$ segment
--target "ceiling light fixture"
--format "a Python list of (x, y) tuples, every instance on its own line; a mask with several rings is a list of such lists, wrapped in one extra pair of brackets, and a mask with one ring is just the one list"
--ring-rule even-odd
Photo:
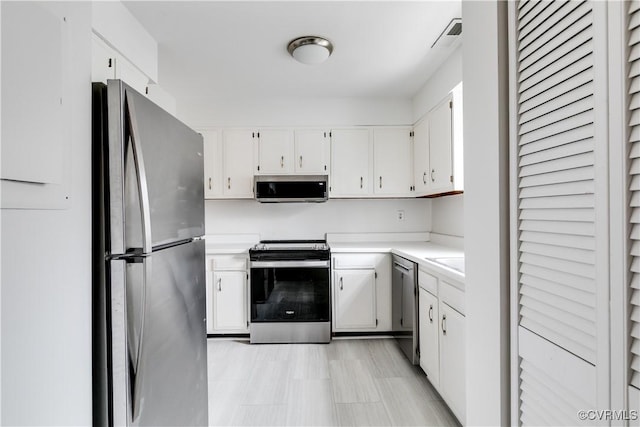
[(293, 40), (289, 43), (287, 49), (290, 55), (299, 62), (310, 65), (320, 64), (326, 60), (331, 54), (333, 50), (333, 46), (331, 42), (324, 38), (316, 36), (304, 36)]

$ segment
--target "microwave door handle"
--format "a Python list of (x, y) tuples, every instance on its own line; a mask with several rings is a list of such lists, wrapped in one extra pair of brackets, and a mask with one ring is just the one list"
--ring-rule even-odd
[(129, 131), (132, 147), (138, 187), (142, 224), (142, 250), (146, 255), (152, 251), (150, 208), (147, 179), (142, 150), (140, 136), (134, 104), (130, 97), (125, 92)]

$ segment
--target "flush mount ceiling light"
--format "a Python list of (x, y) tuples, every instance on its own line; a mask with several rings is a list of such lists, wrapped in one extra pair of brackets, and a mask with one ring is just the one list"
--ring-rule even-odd
[(299, 62), (310, 65), (320, 64), (326, 60), (331, 54), (333, 50), (333, 46), (331, 42), (324, 38), (316, 36), (305, 36), (293, 40), (289, 43), (287, 49), (290, 55)]

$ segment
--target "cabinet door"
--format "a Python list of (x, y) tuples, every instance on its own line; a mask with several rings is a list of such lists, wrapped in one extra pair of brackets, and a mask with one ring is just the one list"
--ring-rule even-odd
[(419, 337), (420, 359), (420, 365), (432, 384), (437, 388), (439, 387), (439, 319), (438, 299), (429, 292), (422, 288), (419, 288)]
[(328, 132), (323, 130), (296, 130), (294, 135), (295, 157), (294, 155), (295, 172), (302, 174), (327, 174), (328, 170), (327, 164), (328, 154)]
[(331, 131), (331, 177), (330, 196), (335, 197), (350, 197), (365, 196), (371, 193), (370, 180), (370, 169), (372, 152), (371, 147), (369, 129), (340, 129)]
[(214, 316), (214, 303), (213, 296), (214, 290), (213, 286), (214, 280), (213, 275), (215, 274), (211, 271), (207, 270), (206, 273), (206, 323), (207, 334), (214, 334), (214, 324), (213, 320)]
[(427, 117), (416, 124), (414, 128), (413, 147), (414, 145), (414, 168), (413, 166), (415, 192), (416, 196), (420, 196), (428, 194), (430, 190), (429, 157), (429, 122)]
[(242, 271), (223, 271), (213, 273), (213, 291), (212, 289), (214, 303), (213, 326), (216, 332), (223, 331), (245, 331), (247, 328), (247, 315), (246, 311), (247, 303), (247, 291), (246, 272)]
[(292, 165), (293, 159), (293, 143), (292, 132), (289, 130), (261, 130), (259, 133), (259, 142), (258, 169), (260, 174), (287, 174), (293, 171)]
[(444, 399), (462, 424), (465, 425), (466, 415), (465, 359), (465, 317), (450, 307), (445, 303), (440, 302), (440, 313), (440, 391)]
[(223, 195), (228, 198), (253, 198), (253, 139), (251, 130), (225, 130), (223, 133)]
[(374, 269), (364, 269), (360, 270), (336, 270), (334, 274), (334, 321), (336, 330), (343, 329), (355, 330), (376, 328), (376, 281)]
[(116, 78), (115, 75), (115, 52), (93, 33), (92, 36), (92, 63), (91, 78), (92, 82), (101, 82), (106, 84), (107, 80)]
[(452, 99), (450, 95), (429, 114), (429, 133), (430, 167), (429, 178), (431, 182), (431, 192), (437, 192), (448, 191), (453, 189), (452, 166)]
[(222, 144), (218, 137), (218, 131), (203, 131), (204, 167), (204, 175), (205, 197), (207, 199), (216, 198), (222, 196), (223, 191), (222, 180)]
[(373, 185), (375, 194), (391, 196), (407, 196), (411, 194), (412, 183), (413, 179), (412, 174), (412, 168), (410, 128), (377, 128), (373, 130), (374, 160), (374, 181)]

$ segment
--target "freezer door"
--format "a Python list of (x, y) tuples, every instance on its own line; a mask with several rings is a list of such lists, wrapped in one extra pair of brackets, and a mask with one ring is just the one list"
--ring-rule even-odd
[(104, 169), (109, 171), (105, 180), (110, 233), (110, 254), (138, 253), (149, 253), (151, 248), (204, 235), (204, 188), (202, 184), (203, 170), (203, 145), (202, 136), (191, 129), (145, 97), (118, 80), (110, 80), (107, 85), (108, 147), (104, 156), (109, 165)]
[[(113, 260), (111, 269), (113, 278), (111, 306), (112, 330), (112, 391), (113, 425), (158, 426), (205, 426), (208, 421), (206, 328), (205, 321), (205, 296), (204, 241), (200, 240), (155, 251), (150, 255), (123, 260)], [(116, 273), (124, 269), (123, 275)]]

